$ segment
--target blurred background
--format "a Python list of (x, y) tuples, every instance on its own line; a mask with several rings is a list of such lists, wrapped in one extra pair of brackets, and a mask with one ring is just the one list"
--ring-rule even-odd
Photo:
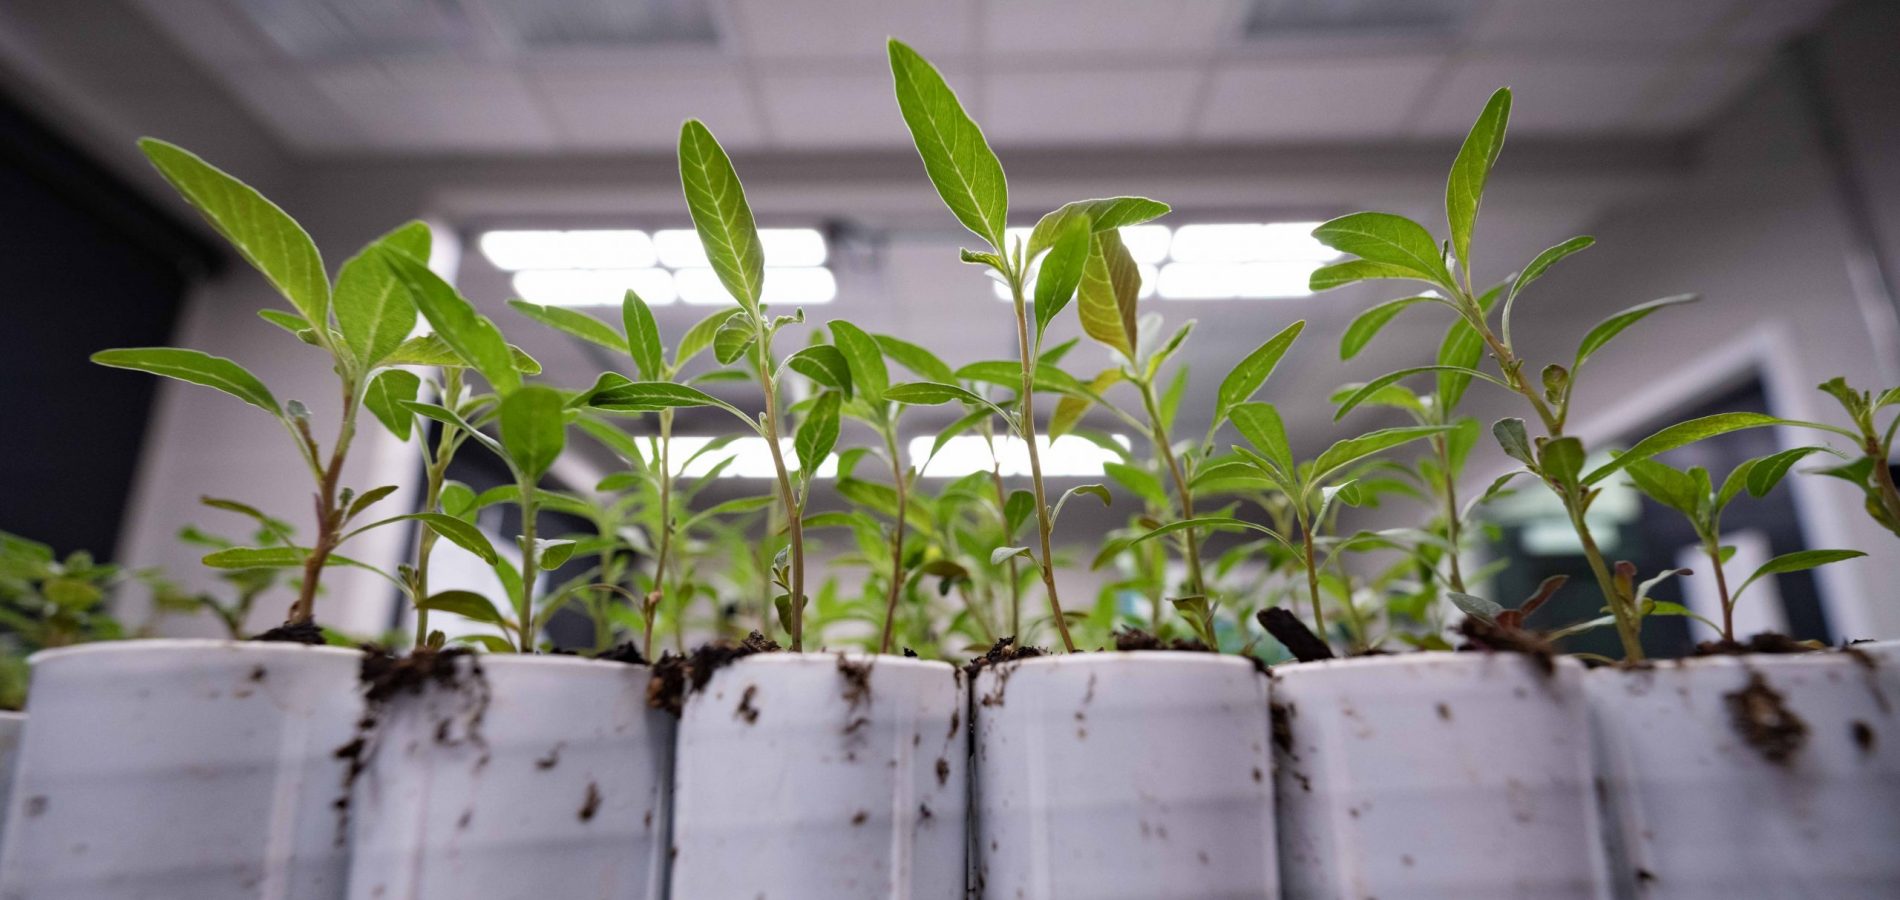
[[(770, 243), (770, 300), (926, 344), (954, 365), (1016, 354), (1010, 307), (956, 251), (972, 242), (932, 194), (891, 95), (883, 38), (900, 35), (940, 65), (1004, 160), (1018, 226), (1071, 199), (1137, 193), (1172, 203), (1173, 214), (1128, 236), (1147, 277), (1143, 310), (1197, 325), (1185, 354), (1195, 378), (1182, 412), (1184, 434), (1203, 429), (1222, 373), (1295, 318), (1309, 327), (1262, 396), (1281, 407), (1299, 453), (1396, 419), (1365, 409), (1336, 426), (1328, 396), (1340, 385), (1432, 359), (1446, 321), (1428, 310), (1400, 316), (1364, 354), (1340, 362), (1338, 335), (1356, 312), (1403, 289), (1372, 285), (1310, 296), (1306, 276), (1332, 256), (1306, 236), (1314, 222), (1364, 208), (1398, 211), (1441, 231), (1444, 176), (1464, 131), (1497, 86), (1515, 88), (1517, 112), (1479, 224), (1477, 266), (1500, 280), (1557, 240), (1588, 232), (1599, 245), (1555, 269), (1523, 303), (1519, 339), (1535, 362), (1566, 358), (1588, 325), (1620, 308), (1673, 293), (1701, 293), (1700, 305), (1657, 315), (1598, 356), (1581, 384), (1574, 432), (1609, 447), (1689, 415), (1742, 409), (1838, 422), (1839, 409), (1813, 387), (1836, 374), (1875, 390), (1900, 383), (1900, 5), (1882, 0), (480, 0), (5, 0), (0, 18), (0, 529), (137, 566), (162, 566), (186, 586), (214, 585), (182, 526), (242, 537), (244, 519), (199, 505), (200, 495), (234, 496), (308, 528), (308, 484), (278, 425), (224, 396), (86, 363), (102, 347), (174, 343), (234, 358), (322, 416), (336, 407), (325, 365), (253, 313), (278, 301), (141, 160), (133, 140), (147, 134), (182, 144), (257, 187), (306, 225), (333, 267), (370, 239), (412, 217), (436, 226), (436, 266), (544, 365), (549, 383), (581, 389), (614, 361), (508, 310), (508, 298), (587, 308), (637, 286), (671, 338), (725, 300), (692, 244), (672, 153), (681, 119), (702, 117), (733, 154)], [(1748, 602), (1752, 625), (1828, 640), (1900, 635), (1900, 558), (1850, 485), (1800, 477), (1766, 501), (1742, 500), (1726, 522), (1747, 561), (1804, 547), (1864, 548), (1873, 557), (1779, 579)], [(1557, 506), (1522, 495), (1494, 509), (1497, 596), (1509, 606), (1547, 574), (1579, 570), (1574, 540)], [(1626, 490), (1598, 504), (1609, 555), (1668, 566), (1695, 540), (1675, 516)], [(393, 591), (372, 576), (347, 571), (330, 580), (325, 621), (363, 634), (402, 624)], [(422, 473), (413, 451), (373, 426), (361, 435), (348, 480), (402, 486), (411, 503)], [(1699, 446), (1670, 459), (1716, 470), (1803, 438), (1762, 430)], [(1092, 508), (1065, 516), (1060, 537), (1082, 560), (1126, 513)], [(581, 442), (553, 475), (563, 488), (588, 490), (618, 463)], [(1049, 451), (1064, 485), (1099, 480), (1102, 451), (1078, 438)], [(710, 499), (762, 492), (757, 446), (740, 455)], [(389, 529), (349, 554), (393, 567), (409, 537)], [(678, 431), (709, 438), (730, 428), (719, 412), (685, 413)], [(1480, 449), (1468, 475), (1474, 492), (1508, 467), (1503, 455)], [(1656, 594), (1708, 608), (1707, 572)], [(1468, 403), (1486, 423), (1517, 409), (1479, 388)], [(1105, 351), (1085, 344), (1065, 364), (1085, 376), (1109, 365)], [(957, 414), (945, 407), (904, 419), (924, 440)], [(1422, 514), (1397, 503), (1366, 514), (1369, 524), (1402, 524)], [(1677, 618), (1652, 629), (1659, 649), (1679, 648), (1688, 635)], [(741, 382), (716, 389), (741, 407), (759, 402)], [(260, 601), (256, 624), (276, 624), (283, 596)], [(1564, 616), (1594, 614), (1581, 586)], [(209, 633), (211, 623), (179, 619), (168, 631)], [(1113, 436), (1120, 423), (1094, 415), (1087, 424)], [(1080, 332), (1065, 315), (1054, 340)]]

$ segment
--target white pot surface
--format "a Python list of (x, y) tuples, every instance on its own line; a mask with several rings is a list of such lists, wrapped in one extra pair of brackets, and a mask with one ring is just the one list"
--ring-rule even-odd
[(4, 821), (5, 811), (10, 808), (10, 799), (19, 753), (27, 721), (27, 714), (19, 712), (0, 712), (0, 841), (4, 836)]
[(32, 658), (32, 724), (21, 751), (0, 873), (0, 896), (9, 900), (126, 900), (152, 898), (210, 900), (335, 900), (343, 895), (346, 855), (338, 809), (346, 768), (333, 752), (348, 740), (361, 709), (357, 685), (360, 652), (340, 648), (206, 640), (153, 640), (101, 643), (41, 652)]
[(370, 735), (366, 767), (354, 784), (352, 858), (349, 896), (355, 900), (466, 900), (470, 898), (559, 898), (563, 900), (656, 900), (664, 896), (666, 795), (673, 724), (669, 715), (645, 708), (647, 667), (566, 657), (479, 656), (480, 676), (473, 674), (475, 657), (459, 658), (455, 685), (431, 684), (420, 693), (401, 693), (382, 706)]
[(671, 897), (708, 900), (962, 900), (964, 895), (967, 743), (961, 674), (948, 664), (883, 656), (817, 654), (768, 653), (744, 657), (714, 674), (705, 688), (687, 696), (678, 734)]
[(1276, 897), (1276, 868), (1266, 680), (1246, 658), (1189, 652), (1078, 653), (1036, 658), (984, 668), (971, 685), (975, 731), (975, 877), (982, 897), (1030, 900), (1231, 900)]
[(1276, 668), (1273, 685), (1282, 877), (1287, 900), (1376, 897), (1433, 900), (1588, 900), (1607, 897), (1600, 815), (1592, 786), (1589, 721), (1581, 686), (1583, 666), (1565, 659), (1548, 675), (1529, 657), (1506, 653), (1416, 653), (1300, 664)]
[[(1721, 657), (1662, 663), (1640, 670), (1605, 669), (1590, 673), (1585, 682), (1598, 728), (1602, 771), (1616, 830), (1614, 871), (1626, 895), (1653, 900), (1752, 898), (1889, 898), (1900, 896), (1900, 709), (1900, 660), (1873, 667), (1846, 653)], [(1737, 714), (1754, 724), (1754, 739), (1744, 737)]]

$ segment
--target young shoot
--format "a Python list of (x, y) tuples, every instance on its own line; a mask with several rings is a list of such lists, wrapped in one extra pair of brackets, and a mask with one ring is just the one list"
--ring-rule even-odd
[(1849, 430), (1820, 425), (1813, 426), (1844, 436), (1857, 443), (1861, 458), (1842, 466), (1825, 469), (1821, 473), (1853, 483), (1866, 495), (1866, 512), (1882, 527), (1900, 537), (1900, 493), (1891, 474), (1891, 462), (1896, 429), (1900, 429), (1900, 414), (1893, 416), (1884, 428), (1877, 427), (1876, 416), (1882, 409), (1900, 403), (1900, 388), (1889, 389), (1876, 396), (1864, 391), (1856, 391), (1842, 378), (1836, 377), (1818, 387), (1841, 403), (1853, 423), (1853, 429)]

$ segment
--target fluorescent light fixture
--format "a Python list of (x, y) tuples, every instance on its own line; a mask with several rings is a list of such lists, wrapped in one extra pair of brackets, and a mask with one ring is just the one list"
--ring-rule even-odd
[(596, 230), (563, 231), (529, 230), (488, 231), (479, 237), (481, 251), (496, 267), (506, 271), (561, 269), (621, 269), (653, 266), (657, 259), (653, 243), (646, 233), (634, 230)]
[[(1311, 294), (1308, 284), (1312, 270), (1340, 255), (1312, 238), (1311, 232), (1320, 222), (1298, 222), (1190, 224), (1173, 228), (1153, 223), (1120, 228), (1122, 241), (1139, 265), (1142, 299), (1156, 295), (1171, 300), (1257, 299), (1306, 297)], [(1007, 285), (993, 278), (992, 292), (1001, 301), (1011, 300)], [(1008, 229), (1011, 239), (1020, 234), (1025, 240), (1031, 229)]]
[(1175, 230), (1169, 250), (1170, 259), (1180, 262), (1240, 262), (1270, 260), (1299, 260), (1324, 261), (1337, 258), (1337, 252), (1321, 244), (1310, 235), (1319, 222), (1279, 222), (1275, 223), (1214, 224), (1185, 225)]
[(1145, 224), (1120, 228), (1120, 236), (1126, 248), (1137, 262), (1151, 265), (1157, 265), (1166, 259), (1170, 250), (1171, 230), (1167, 225)]
[[(776, 268), (768, 267), (765, 271), (764, 303), (775, 305), (817, 305), (831, 302), (835, 299), (837, 291), (835, 278), (829, 269), (821, 267)], [(675, 274), (675, 281), (680, 299), (689, 304), (700, 305), (732, 304), (732, 298), (710, 267), (680, 268)]]
[(1257, 299), (1302, 297), (1310, 295), (1309, 278), (1317, 263), (1294, 261), (1202, 263), (1172, 262), (1161, 268), (1158, 281), (1158, 292), (1163, 299), (1174, 300)]
[(515, 273), (512, 282), (516, 295), (532, 303), (553, 306), (575, 307), (620, 305), (627, 290), (635, 290), (648, 305), (668, 305), (676, 300), (675, 276), (662, 268), (639, 268), (635, 269), (574, 269), (528, 270)]
[[(822, 232), (808, 228), (760, 229), (759, 235), (767, 266), (810, 267), (823, 265), (828, 257), (828, 248)], [(693, 229), (667, 229), (656, 232), (652, 238), (660, 265), (676, 269), (705, 267), (710, 265), (698, 235)]]
[[(705, 453), (687, 464), (687, 460), (715, 439), (707, 436), (674, 436), (670, 455), (675, 476), (701, 478), (729, 458), (733, 462), (719, 473), (721, 478), (771, 479), (777, 476), (769, 446), (763, 437), (750, 436), (734, 439), (719, 449)], [(834, 453), (820, 464), (814, 478), (836, 478), (837, 460)], [(792, 438), (781, 439), (782, 454), (789, 469), (796, 471), (798, 467)], [(658, 459), (657, 446), (648, 445), (653, 458)]]
[[(1004, 477), (1029, 475), (1030, 469), (1026, 444), (1018, 437), (994, 439), (995, 455), (993, 459), (990, 443), (979, 435), (961, 435), (948, 440), (920, 474), (930, 478), (954, 478), (977, 472), (991, 472), (994, 464), (999, 464)], [(1038, 436), (1039, 459), (1044, 477), (1094, 477), (1104, 474), (1104, 462), (1120, 462), (1120, 457), (1103, 447), (1077, 435), (1064, 435), (1052, 441), (1046, 436)], [(910, 442), (909, 451), (913, 460), (921, 460), (928, 456), (935, 438), (921, 435)], [(1131, 443), (1125, 435), (1113, 435), (1112, 440), (1125, 447)]]

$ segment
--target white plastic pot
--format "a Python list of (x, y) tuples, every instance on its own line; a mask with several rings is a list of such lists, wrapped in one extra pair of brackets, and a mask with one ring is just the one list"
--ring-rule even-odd
[(24, 712), (0, 712), (0, 839), (4, 838), (4, 816), (9, 804), (20, 744), (23, 739), (27, 718)]
[(32, 657), (32, 723), (21, 751), (0, 867), (0, 896), (9, 900), (126, 900), (150, 898), (205, 900), (335, 900), (343, 895), (347, 851), (335, 803), (343, 793), (346, 767), (333, 752), (349, 739), (361, 707), (357, 684), (361, 653), (341, 648), (206, 640), (151, 640), (91, 644), (42, 652)]
[(1266, 678), (1245, 658), (1186, 652), (1104, 652), (1036, 658), (984, 668), (972, 682), (976, 750), (974, 799), (977, 896), (1013, 900), (1230, 900), (1277, 897)]
[(674, 802), (674, 845), (671, 896), (682, 900), (963, 900), (965, 875), (967, 737), (963, 727), (964, 692), (960, 672), (947, 664), (888, 656), (769, 653), (746, 657), (716, 672), (704, 688), (687, 695), (679, 727)]
[(1779, 656), (1711, 657), (1630, 670), (1602, 669), (1585, 679), (1599, 733), (1600, 765), (1613, 822), (1613, 870), (1625, 895), (1650, 900), (1705, 898), (1889, 898), (1900, 896), (1900, 685), (1900, 659), (1874, 666), (1846, 653), (1815, 653)]
[(1428, 900), (1591, 900), (1608, 896), (1598, 807), (1592, 784), (1589, 722), (1579, 663), (1561, 659), (1548, 675), (1531, 658), (1515, 653), (1418, 653), (1299, 664), (1274, 669), (1275, 774), (1284, 896), (1290, 900), (1375, 897)]
[(400, 693), (376, 710), (376, 724), (366, 732), (365, 764), (352, 793), (353, 836), (349, 896), (355, 900), (464, 900), (477, 897), (579, 900), (656, 900), (664, 896), (667, 786), (673, 723), (667, 714), (645, 708), (648, 668), (572, 657), (487, 655), (458, 658), (454, 683), (431, 683), (419, 692)]

